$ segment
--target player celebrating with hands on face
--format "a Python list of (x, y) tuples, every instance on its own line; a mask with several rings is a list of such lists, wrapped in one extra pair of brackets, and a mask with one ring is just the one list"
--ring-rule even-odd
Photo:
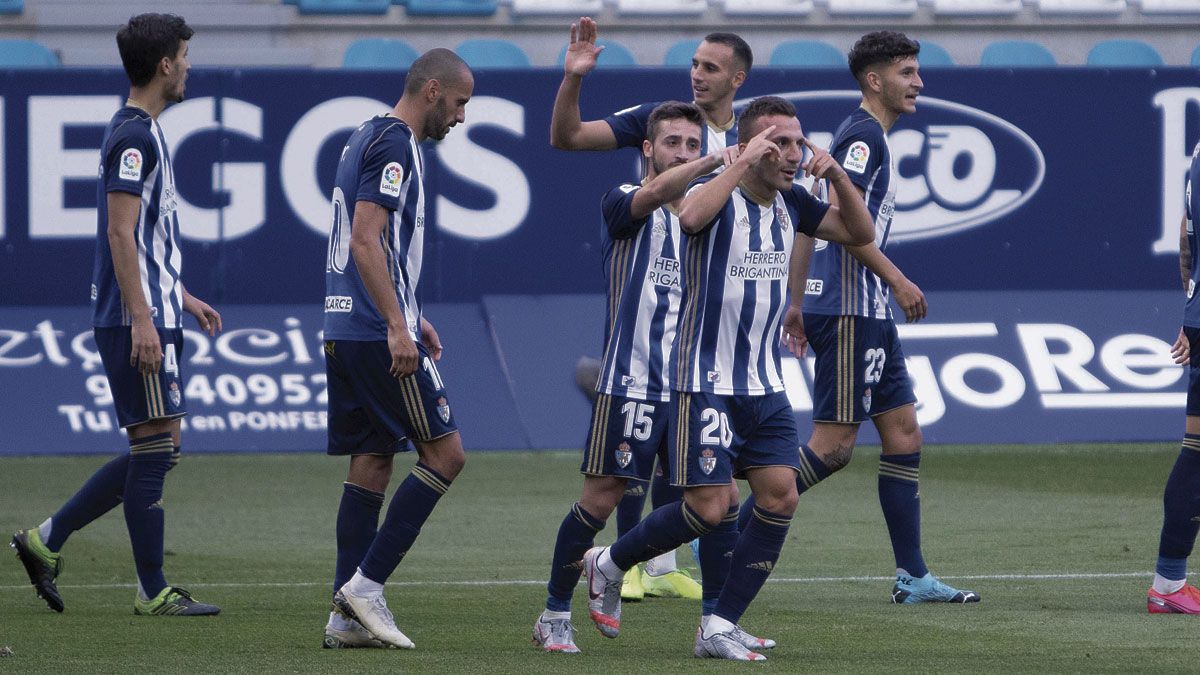
[[(764, 97), (753, 100), (739, 118), (740, 154), (723, 172), (702, 179), (685, 197), (678, 217), (685, 234), (680, 319), (671, 358), (671, 385), (675, 392), (669, 420), (673, 453), (669, 466), (672, 482), (685, 488), (683, 501), (660, 507), (610, 547), (590, 549), (584, 556), (592, 618), (603, 633), (620, 630), (619, 582), (623, 573), (641, 561), (737, 520), (738, 506), (731, 479), (745, 476), (759, 501), (749, 523), (736, 538), (729, 560), (729, 572), (711, 612), (703, 614), (693, 647), (696, 656), (743, 660), (765, 659), (743, 643), (738, 621), (775, 566), (797, 502), (796, 473), (800, 468), (796, 427), (783, 383), (779, 339), (789, 277), (796, 273), (790, 256), (802, 233), (856, 246), (870, 241), (873, 234), (869, 215), (842, 167), (805, 140), (794, 107), (783, 98)], [(829, 181), (845, 206), (841, 208), (824, 203), (793, 183), (807, 146), (814, 153), (804, 170)]]

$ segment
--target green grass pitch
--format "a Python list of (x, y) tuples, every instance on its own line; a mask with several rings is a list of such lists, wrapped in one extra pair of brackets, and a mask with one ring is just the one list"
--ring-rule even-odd
[[(219, 618), (134, 618), (131, 554), (119, 509), (74, 536), (64, 549), (66, 567), (60, 582), (67, 612), (55, 615), (37, 599), (10, 550), (0, 562), (0, 644), (14, 653), (0, 660), (0, 672), (303, 672), (670, 673), (738, 667), (691, 657), (698, 603), (661, 599), (626, 605), (620, 639), (605, 640), (589, 624), (582, 588), (575, 597), (580, 656), (542, 654), (530, 644), (530, 627), (544, 600), (544, 582), (557, 526), (579, 491), (578, 453), (475, 453), (388, 586), (388, 596), (399, 626), (417, 643), (417, 651), (319, 649), (331, 591), (334, 521), (347, 461), (318, 455), (189, 456), (168, 478), (167, 579), (224, 608)], [(1200, 667), (1200, 617), (1147, 615), (1144, 602), (1156, 552), (1163, 484), (1178, 448), (1162, 444), (1137, 446), (932, 447), (926, 450), (922, 470), (924, 551), (934, 573), (983, 595), (981, 605), (900, 607), (889, 604), (891, 553), (875, 492), (875, 448), (861, 448), (852, 466), (803, 497), (780, 563), (742, 622), (750, 631), (778, 639), (780, 646), (752, 668), (781, 672), (1159, 671), (1196, 672)], [(0, 524), (9, 532), (36, 524), (59, 505), (104, 459), (78, 457), (0, 459)], [(397, 461), (395, 485), (414, 459), (406, 455)], [(613, 525), (598, 540), (612, 541)], [(678, 560), (693, 565), (685, 548)]]

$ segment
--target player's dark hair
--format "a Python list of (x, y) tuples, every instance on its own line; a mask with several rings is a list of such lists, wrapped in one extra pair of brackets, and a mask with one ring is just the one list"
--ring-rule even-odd
[(404, 93), (408, 95), (416, 94), (431, 80), (437, 80), (444, 84), (448, 84), (460, 81), (464, 73), (469, 71), (469, 67), (465, 61), (451, 50), (443, 48), (435, 48), (426, 52), (414, 61), (407, 74), (405, 81)]
[(751, 69), (753, 62), (752, 50), (746, 41), (736, 34), (727, 32), (714, 32), (705, 36), (704, 41), (727, 46), (731, 49), (735, 60), (742, 70), (748, 73)]
[(760, 130), (756, 129), (754, 124), (759, 118), (767, 116), (775, 116), (796, 117), (796, 109), (792, 103), (778, 96), (764, 96), (753, 99), (738, 118), (738, 144), (749, 142)]
[(703, 130), (705, 124), (703, 114), (699, 107), (694, 104), (675, 101), (667, 101), (655, 107), (648, 118), (647, 129), (647, 137), (653, 144), (658, 134), (658, 126), (660, 122), (682, 119), (695, 124)]
[(870, 67), (882, 63), (891, 63), (899, 59), (918, 56), (920, 49), (920, 43), (909, 38), (903, 33), (892, 31), (875, 31), (862, 36), (854, 45), (848, 54), (848, 61), (850, 70), (855, 79), (862, 83), (866, 72)]
[(144, 86), (152, 80), (163, 57), (175, 59), (182, 41), (190, 40), (194, 32), (181, 17), (172, 14), (146, 13), (131, 18), (117, 33), (116, 40), (123, 65), (132, 86)]

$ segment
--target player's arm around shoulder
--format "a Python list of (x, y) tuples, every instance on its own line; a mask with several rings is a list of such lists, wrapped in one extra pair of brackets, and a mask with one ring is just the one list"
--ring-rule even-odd
[(642, 218), (665, 205), (676, 201), (683, 197), (689, 184), (701, 177), (711, 173), (722, 165), (723, 155), (714, 153), (671, 168), (655, 177), (634, 194), (631, 205), (631, 211), (634, 218)]

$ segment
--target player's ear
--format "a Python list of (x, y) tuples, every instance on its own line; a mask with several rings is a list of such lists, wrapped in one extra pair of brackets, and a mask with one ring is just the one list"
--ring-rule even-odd
[(743, 70), (739, 70), (735, 72), (731, 81), (732, 86), (736, 89), (740, 87), (744, 82), (746, 78), (746, 72)]
[(643, 140), (642, 149), (642, 154), (644, 158), (649, 159), (653, 158), (653, 146), (650, 140), (646, 139), (647, 140)]
[(866, 72), (864, 76), (864, 81), (868, 89), (876, 93), (880, 92), (882, 88), (882, 77), (878, 70), (871, 69)]
[(425, 96), (428, 103), (432, 103), (438, 100), (441, 94), (442, 87), (440, 83), (437, 79), (429, 79), (425, 86)]

